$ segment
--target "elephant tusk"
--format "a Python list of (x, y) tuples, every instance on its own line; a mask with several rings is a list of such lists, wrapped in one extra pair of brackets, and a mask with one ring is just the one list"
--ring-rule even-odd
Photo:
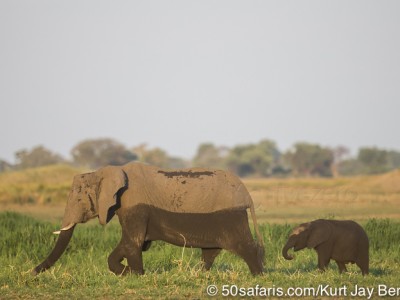
[(60, 231), (65, 231), (71, 229), (75, 224), (76, 223), (72, 223), (64, 227), (57, 231), (55, 231), (52, 233), (58, 235), (62, 232)]

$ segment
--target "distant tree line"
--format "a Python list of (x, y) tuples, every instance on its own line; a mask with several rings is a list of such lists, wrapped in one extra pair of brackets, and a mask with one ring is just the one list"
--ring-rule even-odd
[(350, 150), (343, 146), (332, 148), (310, 143), (303, 142), (294, 144), (289, 150), (283, 152), (278, 149), (275, 142), (266, 139), (256, 143), (237, 145), (233, 147), (218, 146), (211, 143), (204, 143), (199, 146), (193, 159), (189, 161), (178, 157), (171, 156), (161, 148), (150, 148), (145, 144), (129, 148), (113, 139), (106, 138), (104, 139), (90, 139), (79, 142), (72, 148), (71, 153), (72, 160), (68, 161), (60, 155), (56, 154), (42, 146), (37, 146), (30, 150), (26, 149), (15, 152), (16, 164), (12, 165), (4, 160), (0, 160), (0, 171), (30, 168), (54, 164), (65, 163), (90, 169), (95, 169), (107, 165), (121, 165), (131, 161), (139, 161), (164, 168), (181, 168), (193, 166), (218, 168), (229, 170), (242, 177), (327, 177), (348, 176), (366, 174), (377, 174), (400, 168), (400, 152), (381, 149), (374, 147), (366, 147), (360, 148), (356, 157), (350, 157)]

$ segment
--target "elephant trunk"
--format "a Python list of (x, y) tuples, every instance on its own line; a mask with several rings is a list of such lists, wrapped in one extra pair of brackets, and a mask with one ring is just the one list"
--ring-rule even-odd
[(288, 254), (288, 250), (294, 247), (294, 244), (293, 239), (289, 239), (288, 242), (287, 242), (282, 250), (282, 254), (285, 259), (288, 260), (292, 260), (294, 257), (293, 256)]
[(56, 244), (54, 248), (47, 258), (40, 264), (34, 268), (32, 272), (33, 276), (48, 269), (58, 260), (63, 253), (67, 247), (72, 236), (75, 226), (74, 224), (73, 226), (66, 230), (61, 231)]

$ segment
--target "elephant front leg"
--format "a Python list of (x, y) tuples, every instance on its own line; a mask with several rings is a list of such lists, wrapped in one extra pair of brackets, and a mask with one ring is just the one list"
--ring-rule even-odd
[(129, 267), (131, 272), (140, 275), (144, 274), (142, 255), (142, 251), (146, 251), (150, 246), (151, 241), (145, 243), (145, 233), (146, 229), (144, 223), (144, 222), (133, 224), (132, 222), (129, 227), (123, 228), (121, 244), (123, 245), (125, 256), (128, 262)]
[(142, 255), (142, 249), (143, 245), (141, 244), (139, 245), (134, 245), (133, 247), (129, 247), (128, 250), (127, 256), (126, 256), (128, 263), (129, 269), (130, 267), (131, 272), (139, 275), (143, 275), (144, 273)]
[[(127, 246), (122, 240), (119, 245), (115, 248), (108, 258), (108, 263), (110, 271), (111, 271), (117, 275), (125, 275), (131, 273), (135, 273), (140, 275), (144, 274), (142, 256), (142, 249), (143, 245), (133, 246)], [(121, 263), (125, 257), (126, 258), (129, 266), (126, 266)]]
[(131, 272), (131, 268), (128, 266), (126, 266), (121, 263), (125, 257), (122, 242), (120, 242), (116, 248), (111, 253), (108, 258), (108, 264), (110, 271), (117, 275), (125, 275)]
[(325, 271), (328, 266), (330, 261), (330, 257), (327, 257), (326, 255), (319, 253), (318, 254), (318, 267), (321, 272)]
[(120, 243), (123, 255), (127, 260), (129, 268), (129, 272), (141, 275), (144, 274), (142, 255), (142, 250), (145, 251), (150, 247), (152, 241), (145, 241), (148, 221), (148, 212), (146, 207), (136, 206), (128, 211), (121, 211), (118, 215), (122, 230), (122, 237)]

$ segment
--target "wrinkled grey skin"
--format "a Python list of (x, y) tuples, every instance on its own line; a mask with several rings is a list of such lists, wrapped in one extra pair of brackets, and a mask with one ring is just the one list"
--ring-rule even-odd
[[(253, 203), (244, 185), (232, 175), (222, 171), (198, 169), (167, 171), (157, 170), (153, 167), (140, 164), (129, 164), (121, 167), (106, 167), (93, 172), (75, 176), (65, 211), (59, 238), (53, 250), (47, 258), (32, 271), (34, 275), (44, 271), (52, 266), (60, 257), (67, 247), (76, 224), (98, 217), (100, 224), (106, 225), (116, 213), (122, 228), (122, 237), (120, 242), (108, 258), (108, 264), (111, 271), (118, 275), (132, 273), (143, 274), (142, 251), (148, 250), (153, 240), (162, 240), (178, 246), (201, 248), (205, 269), (209, 269), (222, 248), (241, 256), (249, 267), (252, 274), (261, 274), (263, 269), (263, 249), (262, 240), (256, 222)], [(255, 242), (250, 231), (246, 208), (250, 208), (259, 242)], [(145, 187), (147, 170), (148, 170), (151, 184)], [(165, 202), (171, 201), (172, 207), (170, 212)], [(166, 196), (162, 194), (170, 187), (172, 188)], [(198, 205), (191, 212), (186, 212), (194, 205)], [(129, 265), (120, 264), (126, 258)], [(162, 208), (154, 205), (161, 202)], [(186, 208), (183, 212), (179, 211), (180, 207)], [(209, 191), (204, 184), (210, 184)], [(218, 202), (222, 196), (225, 202)], [(211, 209), (218, 206), (216, 212)], [(185, 198), (192, 204), (185, 203)], [(203, 197), (207, 192), (207, 198)], [(179, 190), (179, 194), (174, 191)]]
[(361, 270), (363, 275), (369, 274), (369, 241), (365, 232), (361, 226), (352, 221), (346, 221), (326, 220), (321, 219), (301, 224), (292, 231), (287, 242), (282, 249), (282, 254), (286, 260), (290, 260), (294, 257), (287, 252), (293, 248), (295, 252), (307, 248), (314, 249), (318, 255), (318, 267), (322, 272), (326, 269), (331, 259), (335, 260), (339, 268), (340, 273), (347, 271), (345, 264), (350, 263), (356, 263)]

